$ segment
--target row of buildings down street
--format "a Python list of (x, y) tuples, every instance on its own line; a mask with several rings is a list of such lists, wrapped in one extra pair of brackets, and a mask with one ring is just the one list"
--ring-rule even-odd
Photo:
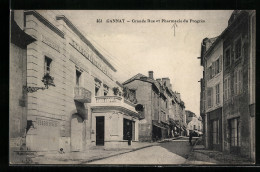
[[(188, 128), (187, 124), (194, 120), (185, 112), (185, 104), (181, 99), (181, 94), (173, 90), (169, 78), (154, 79), (153, 71), (149, 71), (148, 76), (138, 74), (120, 84), (115, 77), (116, 69), (75, 26), (67, 17), (54, 11), (17, 10), (11, 13), (10, 65), (10, 101), (9, 122), (10, 130), (9, 134), (10, 148), (10, 162), (12, 162), (12, 156), (18, 151), (58, 151), (62, 148), (65, 152), (86, 150), (96, 146), (115, 147), (127, 146), (127, 141), (130, 137), (133, 145), (140, 141), (155, 141), (171, 137), (188, 135), (190, 129), (202, 131), (202, 126)], [(190, 119), (187, 122), (186, 115)]]
[(228, 26), (220, 35), (214, 38), (204, 38), (201, 44), (201, 66), (203, 66), (203, 77), (201, 80), (201, 105), (200, 107), (203, 120), (205, 134), (204, 135), (204, 143), (206, 148), (240, 155), (245, 157), (250, 158), (254, 161), (255, 157), (255, 57), (256, 30), (255, 10), (250, 10), (246, 11), (242, 10), (235, 10), (228, 21)]

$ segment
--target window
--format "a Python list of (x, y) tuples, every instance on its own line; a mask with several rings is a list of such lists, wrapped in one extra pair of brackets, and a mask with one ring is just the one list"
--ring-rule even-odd
[(216, 91), (216, 104), (218, 105), (220, 102), (220, 95), (219, 88), (219, 84), (217, 84), (215, 89)]
[(128, 134), (129, 132), (129, 137), (132, 139), (133, 134), (132, 136), (133, 131), (132, 126), (132, 121), (124, 118), (123, 121), (123, 140), (128, 140)]
[(213, 140), (213, 144), (219, 144), (220, 143), (219, 138), (219, 120), (215, 120), (212, 122), (213, 128), (212, 132)]
[(207, 96), (208, 108), (212, 107), (212, 88), (208, 88), (207, 92)]
[(45, 74), (50, 74), (51, 70), (50, 72), (51, 66), (52, 59), (51, 59), (47, 57), (45, 57), (44, 68), (44, 74), (47, 75)]
[(95, 79), (95, 96), (99, 96), (100, 89), (101, 85), (101, 81), (100, 81), (97, 79)]
[(235, 43), (235, 60), (239, 59), (241, 56), (241, 38), (239, 38)]
[(212, 74), (211, 78), (213, 78), (215, 75), (215, 64), (217, 63), (213, 62), (212, 65)]
[(231, 63), (231, 51), (229, 47), (225, 52), (225, 67), (229, 66)]
[(230, 76), (229, 76), (225, 78), (224, 83), (224, 100), (228, 100), (229, 99), (231, 95), (230, 80)]
[(76, 71), (76, 86), (79, 87), (80, 85), (80, 81), (81, 71), (80, 73), (77, 69)]
[(240, 125), (239, 118), (233, 118), (235, 119), (231, 119), (229, 122), (230, 128), (230, 138), (231, 146), (236, 147), (236, 146), (239, 147), (240, 145)]
[(206, 108), (206, 93), (204, 89), (203, 91), (203, 110), (207, 109)]
[(242, 83), (242, 69), (239, 69), (235, 71), (234, 76), (234, 94), (237, 95), (242, 93), (243, 92)]
[(215, 62), (215, 74), (218, 74), (220, 71), (219, 60), (218, 58)]
[(108, 86), (104, 84), (103, 86), (104, 88), (104, 96), (107, 96), (109, 91), (109, 87)]
[(212, 77), (212, 67), (211, 65), (208, 69), (208, 79), (209, 81)]

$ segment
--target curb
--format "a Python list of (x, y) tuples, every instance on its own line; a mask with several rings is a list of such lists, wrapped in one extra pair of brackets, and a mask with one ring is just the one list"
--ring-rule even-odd
[[(194, 151), (194, 145), (195, 147), (199, 139), (197, 137), (196, 139), (193, 146), (192, 147), (187, 159), (186, 160), (184, 163), (184, 164), (188, 164), (189, 165), (188, 161), (189, 163), (189, 160), (188, 160), (191, 155)], [(191, 163), (190, 165), (192, 165)]]
[(84, 161), (83, 161), (80, 163), (78, 164), (90, 163), (91, 162), (100, 160), (116, 156), (121, 155), (123, 154), (132, 152), (142, 149), (154, 146), (158, 145), (156, 144), (152, 145), (148, 145), (143, 147), (135, 148), (135, 149), (124, 152), (123, 152), (116, 154), (110, 155), (103, 157), (95, 158), (90, 160)]

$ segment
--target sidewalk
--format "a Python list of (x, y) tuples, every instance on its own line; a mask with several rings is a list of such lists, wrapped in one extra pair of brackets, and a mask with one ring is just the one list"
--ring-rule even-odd
[(84, 164), (103, 159), (131, 152), (149, 147), (155, 146), (160, 144), (161, 143), (168, 142), (172, 140), (176, 140), (181, 138), (183, 137), (177, 137), (173, 138), (170, 138), (159, 141), (150, 143), (151, 142), (135, 142), (130, 146), (127, 145), (123, 147), (117, 148), (107, 148), (103, 146), (97, 146), (81, 152), (65, 152), (64, 154), (60, 154), (58, 151), (46, 152), (37, 152), (34, 156), (30, 156), (30, 164), (69, 164)]
[(99, 147), (92, 148), (83, 152), (69, 152), (62, 154), (61, 154), (57, 152), (38, 152), (36, 157), (32, 158), (33, 163), (31, 164), (83, 164), (98, 160), (99, 160), (110, 157), (119, 155), (130, 152), (149, 147), (154, 146), (160, 144), (157, 142), (152, 143), (146, 142), (138, 142), (134, 144), (133, 145), (121, 148), (104, 148), (103, 146)]
[(195, 143), (195, 144), (192, 151), (189, 156), (189, 157), (186, 162), (186, 164), (208, 165), (251, 165), (249, 164), (253, 165), (253, 161), (252, 163), (249, 159), (238, 156), (239, 155), (230, 154), (218, 151), (212, 150), (206, 150), (204, 146), (201, 142), (201, 138), (199, 138)]

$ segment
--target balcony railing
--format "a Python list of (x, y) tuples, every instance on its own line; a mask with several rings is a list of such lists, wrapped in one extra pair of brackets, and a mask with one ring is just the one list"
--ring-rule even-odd
[(122, 102), (123, 98), (119, 96), (99, 96), (101, 97), (96, 97), (96, 103), (119, 103), (123, 102), (123, 100)]
[(74, 93), (75, 95), (74, 100), (78, 101), (79, 102), (86, 103), (90, 103), (91, 101), (91, 92), (88, 90), (82, 87), (75, 87), (74, 89)]
[(115, 106), (120, 106), (132, 109), (136, 109), (135, 108), (136, 105), (131, 102), (120, 96), (97, 96), (99, 97), (94, 97), (96, 98), (96, 102), (94, 103), (98, 104), (102, 104), (108, 106), (112, 106), (117, 105)]

